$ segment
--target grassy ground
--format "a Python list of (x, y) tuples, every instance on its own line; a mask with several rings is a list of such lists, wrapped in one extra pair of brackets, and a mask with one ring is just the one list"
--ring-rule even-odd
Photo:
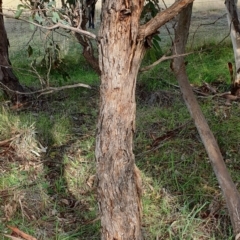
[[(97, 119), (99, 95), (98, 90), (99, 80), (79, 54), (79, 49), (75, 46), (73, 51), (62, 59), (62, 68), (72, 77), (64, 80), (62, 72), (53, 69), (49, 76), (52, 86), (80, 82), (94, 85), (94, 89), (71, 89), (34, 99), (26, 108), (19, 110), (12, 110), (2, 95), (0, 114), (0, 228), (1, 239), (5, 239), (3, 235), (11, 232), (7, 226), (15, 226), (39, 239), (49, 240), (86, 239), (100, 239), (100, 224), (97, 211), (94, 154), (95, 128)], [(233, 240), (231, 225), (219, 187), (201, 141), (182, 99), (174, 77), (169, 67), (169, 62), (165, 62), (149, 72), (140, 75), (137, 87), (137, 124), (134, 145), (136, 163), (141, 171), (143, 182), (143, 231), (146, 239), (170, 240), (211, 239)], [(239, 175), (240, 164), (237, 160), (239, 155), (239, 102), (234, 102), (231, 106), (227, 106), (222, 98), (199, 97), (199, 101), (205, 115), (218, 141), (228, 168), (236, 184), (240, 182)], [(204, 81), (216, 86), (219, 92), (228, 90), (230, 83), (227, 66), (227, 62), (234, 60), (230, 43), (224, 43), (220, 46), (211, 41), (197, 49), (195, 54), (189, 55), (186, 60), (189, 77), (195, 87), (200, 87)], [(36, 75), (26, 72), (35, 55), (22, 61), (23, 52), (14, 52), (11, 59), (21, 82), (33, 88), (39, 85)], [(144, 65), (150, 64), (149, 58), (145, 58)], [(39, 68), (41, 75), (46, 76), (44, 70)]]

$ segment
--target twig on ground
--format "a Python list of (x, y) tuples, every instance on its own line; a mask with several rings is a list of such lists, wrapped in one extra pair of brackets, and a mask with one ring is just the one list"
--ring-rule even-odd
[(0, 142), (0, 146), (2, 147), (8, 145), (15, 139), (21, 135), (19, 134), (17, 134), (17, 135), (9, 139), (8, 139), (1, 141)]
[(187, 125), (192, 121), (190, 120), (188, 120), (188, 121), (176, 128), (172, 130), (166, 132), (162, 135), (159, 137), (155, 138), (152, 144), (153, 147), (155, 147), (159, 145), (159, 143), (165, 140), (167, 140), (173, 137), (178, 133)]
[[(146, 154), (150, 152), (152, 152), (164, 146), (165, 146), (167, 140), (168, 140), (178, 133), (181, 129), (191, 122), (193, 120), (189, 120), (180, 126), (172, 130), (166, 132), (161, 136), (155, 139), (152, 144), (151, 143), (152, 148), (148, 150), (143, 152), (136, 155), (136, 157), (139, 157)], [(161, 143), (163, 144), (160, 144)]]

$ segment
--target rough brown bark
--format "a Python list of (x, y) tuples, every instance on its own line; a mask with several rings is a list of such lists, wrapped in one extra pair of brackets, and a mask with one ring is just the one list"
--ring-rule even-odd
[[(97, 74), (100, 75), (101, 73), (99, 66), (98, 58), (94, 56), (94, 50), (90, 40), (86, 37), (81, 35), (82, 34), (76, 33), (75, 32), (75, 36), (80, 44), (82, 45), (83, 49), (83, 55), (86, 60)], [(86, 23), (85, 24), (86, 26)]]
[(193, 2), (195, 0), (180, 0), (182, 1), (177, 1), (171, 6), (165, 10), (160, 12), (152, 19), (140, 28), (139, 33), (139, 38), (141, 39), (145, 37), (149, 36), (155, 33), (158, 28), (162, 26), (173, 18), (180, 12), (189, 4)]
[(138, 240), (142, 239), (141, 228), (141, 216), (140, 191), (141, 187), (137, 185), (140, 181), (139, 177), (135, 172), (135, 166), (134, 155), (132, 150), (133, 144), (133, 134), (135, 130), (135, 107), (136, 109), (135, 96), (136, 78), (141, 61), (144, 52), (143, 41), (137, 41), (138, 25), (139, 20), (144, 1), (135, 0), (130, 2), (132, 6), (124, 6), (126, 8), (135, 6), (134, 13), (125, 15), (121, 1), (106, 0), (103, 6), (102, 13), (102, 24), (99, 33), (99, 56), (101, 73), (101, 101), (96, 146), (97, 173), (99, 182), (98, 186), (102, 231), (102, 239), (111, 239)]
[[(196, 99), (194, 95), (191, 87), (188, 80), (185, 67), (184, 57), (174, 58), (172, 66), (178, 80), (184, 100), (193, 119), (206, 150), (219, 183), (225, 198), (229, 212), (235, 235), (240, 234), (240, 220), (239, 216), (240, 210), (240, 196), (228, 172), (216, 140), (213, 135), (211, 131)], [(173, 54), (183, 54), (185, 51), (185, 47), (187, 40), (191, 16), (191, 5), (187, 5), (189, 6), (181, 13), (179, 18), (178, 25), (175, 32), (175, 39), (173, 49)]]
[(14, 75), (9, 59), (8, 49), (9, 45), (7, 36), (4, 24), (4, 19), (2, 13), (2, 0), (0, 0), (0, 81), (3, 85), (1, 87), (9, 98), (15, 103), (17, 102), (21, 102), (24, 98), (24, 96), (20, 94), (20, 95), (13, 91), (24, 92), (24, 90), (19, 82), (18, 78)]
[[(102, 239), (117, 240), (141, 240), (143, 237), (141, 231), (141, 180), (139, 172), (135, 165), (135, 161), (133, 151), (133, 136), (135, 129), (135, 113), (136, 109), (135, 94), (137, 74), (145, 51), (145, 43), (147, 35), (144, 35), (144, 26), (142, 26), (140, 31), (139, 20), (143, 8), (144, 0), (106, 0), (102, 2), (102, 21), (98, 36), (99, 46), (99, 64), (101, 72), (100, 103), (100, 109), (97, 130), (95, 156), (96, 154), (98, 185), (98, 198), (101, 223)], [(179, 4), (175, 4), (171, 9), (175, 14), (170, 14), (172, 19), (184, 6), (181, 3), (192, 2), (192, 0), (181, 0)], [(154, 25), (148, 33), (151, 35), (167, 21), (161, 21), (157, 26), (153, 20)], [(167, 10), (160, 13), (166, 16)]]
[[(71, 20), (73, 26), (77, 28), (79, 28), (86, 31), (86, 26), (89, 19), (87, 8), (88, 8), (87, 3), (88, 2), (84, 0), (81, 0), (81, 3), (77, 2), (73, 5), (72, 4), (70, 8), (72, 11), (72, 13), (69, 12), (69, 10), (66, 12)], [(86, 36), (82, 35), (81, 33), (75, 32), (74, 33), (74, 34), (76, 38), (83, 48), (83, 55), (85, 59), (90, 65), (97, 74), (100, 75), (101, 73), (99, 68), (99, 64), (98, 59), (94, 54), (94, 48), (93, 48), (91, 40)], [(90, 4), (94, 4), (92, 3), (96, 1), (95, 0), (88, 3)], [(81, 7), (81, 14), (79, 14), (79, 10)], [(64, 3), (64, 0), (62, 0), (62, 3)]]

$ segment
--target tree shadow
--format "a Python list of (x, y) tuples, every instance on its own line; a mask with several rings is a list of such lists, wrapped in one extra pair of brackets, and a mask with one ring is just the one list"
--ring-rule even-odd
[[(99, 223), (96, 199), (96, 183), (94, 182), (95, 172), (94, 149), (94, 134), (96, 115), (85, 111), (79, 111), (75, 109), (68, 115), (71, 121), (71, 131), (69, 135), (63, 143), (54, 144), (54, 140), (53, 131), (54, 125), (46, 124), (45, 135), (41, 135), (41, 126), (36, 123), (35, 130), (37, 137), (43, 147), (48, 147), (46, 152), (27, 159), (24, 155), (21, 158), (16, 156), (14, 149), (8, 148), (4, 153), (4, 161), (0, 161), (0, 171), (5, 173), (6, 178), (0, 178), (0, 186), (5, 181), (9, 181), (10, 176), (12, 177), (11, 181), (16, 181), (8, 185), (13, 187), (5, 187), (3, 192), (0, 188), (1, 203), (4, 211), (0, 211), (0, 220), (3, 219), (4, 223), (0, 230), (6, 230), (8, 225), (15, 226), (18, 222), (18, 227), (24, 231), (39, 239), (100, 239)], [(60, 93), (60, 99), (51, 97), (53, 104), (51, 104), (47, 101), (39, 100), (39, 102), (34, 103), (32, 107), (17, 113), (19, 115), (27, 113), (33, 115), (37, 120), (41, 121), (40, 116), (42, 111), (49, 119), (56, 113), (61, 101), (65, 101), (65, 96)], [(91, 104), (89, 100), (87, 104), (84, 101), (85, 106)], [(85, 97), (89, 99), (89, 95), (85, 93)], [(53, 108), (55, 103), (58, 108)]]
[(99, 238), (99, 225), (97, 216), (96, 193), (96, 188), (94, 182), (88, 184), (88, 180), (93, 176), (94, 170), (91, 162), (87, 163), (91, 165), (91, 167), (85, 171), (81, 171), (81, 163), (79, 158), (72, 157), (73, 151), (79, 143), (78, 141), (71, 141), (59, 147), (52, 147), (48, 152), (44, 162), (45, 176), (46, 179), (49, 184), (48, 188), (48, 194), (51, 198), (55, 206), (54, 210), (56, 211), (56, 218), (59, 219), (58, 227), (62, 229), (65, 234), (72, 238), (77, 237), (88, 239), (95, 239)]

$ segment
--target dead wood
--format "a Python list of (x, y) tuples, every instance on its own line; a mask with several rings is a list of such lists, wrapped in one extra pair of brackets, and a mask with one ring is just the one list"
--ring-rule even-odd
[[(217, 142), (210, 129), (206, 120), (194, 95), (191, 87), (189, 83), (187, 75), (183, 57), (173, 59), (173, 70), (176, 76), (179, 83), (180, 87), (184, 100), (193, 119), (206, 150), (212, 165), (214, 171), (217, 178), (225, 199), (233, 227), (234, 233), (236, 237), (235, 240), (240, 239), (240, 219), (239, 215), (240, 211), (240, 195), (228, 172)], [(191, 15), (192, 6), (190, 4), (187, 8), (182, 11), (179, 17), (179, 21), (175, 33), (175, 40), (173, 50), (173, 54), (183, 54), (185, 51), (185, 47), (187, 39), (188, 34)]]

